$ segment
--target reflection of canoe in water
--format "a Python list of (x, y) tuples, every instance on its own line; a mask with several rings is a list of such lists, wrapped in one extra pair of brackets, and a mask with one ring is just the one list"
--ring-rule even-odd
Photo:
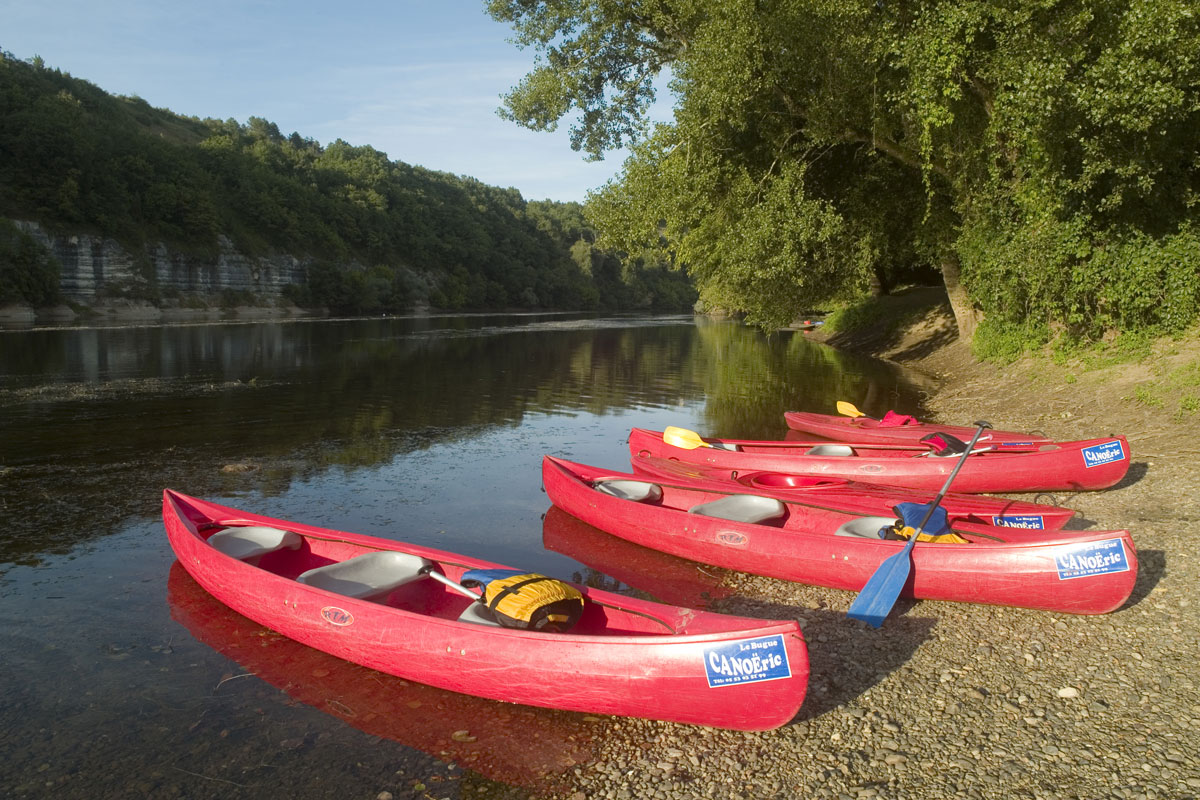
[[(935, 492), (865, 483), (838, 478), (759, 470), (741, 471), (674, 460), (635, 452), (631, 457), (632, 470), (658, 481), (694, 483), (706, 482), (723, 491), (768, 495), (789, 502), (868, 515), (892, 515), (895, 505), (907, 502), (927, 503), (933, 500)], [(943, 497), (940, 506), (945, 509), (951, 523), (968, 523), (1051, 530), (1060, 529), (1077, 513), (1072, 509), (995, 497), (951, 492)]]
[[(640, 717), (750, 730), (774, 728), (791, 720), (804, 700), (808, 670), (806, 645), (795, 621), (766, 621), (697, 611), (580, 587), (585, 599), (582, 616), (568, 633), (506, 628), (478, 620), (478, 604), (425, 576), (431, 569), (456, 582), (467, 571), (501, 566), (444, 551), (250, 514), (166, 490), (162, 513), (172, 549), (193, 578), (219, 601), (260, 624), (331, 655), (387, 673), (471, 695), (551, 708)], [(248, 547), (269, 540), (265, 553)]]
[(574, 559), (629, 586), (648, 592), (658, 600), (676, 605), (704, 608), (712, 601), (731, 595), (732, 590), (722, 584), (720, 570), (632, 543), (604, 532), (580, 520), (555, 505), (546, 512), (543, 523), (543, 546)]
[[(688, 488), (675, 483), (653, 483), (640, 476), (583, 465), (548, 456), (543, 459), (543, 484), (552, 503), (604, 531), (642, 545), (700, 562), (775, 578), (859, 592), (885, 559), (902, 551), (905, 541), (878, 538), (878, 530), (895, 519), (831, 513), (762, 496), (713, 491), (705, 487)], [(965, 525), (954, 526), (965, 543), (919, 542), (911, 551), (912, 566), (903, 594), (914, 598), (1005, 605), (1080, 614), (1106, 613), (1120, 607), (1132, 591), (1137, 575), (1136, 551), (1128, 531), (1048, 531)]]
[[(688, 448), (664, 442), (663, 432), (633, 428), (628, 441), (632, 456), (649, 455), (740, 471), (757, 470), (814, 475), (936, 491), (940, 489), (959, 460), (957, 456), (937, 457), (930, 447), (877, 444), (706, 439), (707, 446)], [(1124, 477), (1130, 466), (1129, 445), (1123, 436), (1048, 444), (1035, 451), (1020, 452), (986, 451), (968, 455), (950, 490), (969, 493), (1099, 490), (1113, 486)]]
[(344, 661), (271, 632), (220, 603), (191, 578), (180, 563), (173, 564), (168, 577), (167, 598), (173, 619), (185, 627), (195, 638), (298, 701), (322, 711), (370, 735), (390, 739), (439, 758), (450, 758), (491, 780), (541, 790), (556, 783), (555, 779), (579, 764), (591, 762), (594, 745), (588, 740), (587, 729), (574, 714), (497, 702), (411, 682)]

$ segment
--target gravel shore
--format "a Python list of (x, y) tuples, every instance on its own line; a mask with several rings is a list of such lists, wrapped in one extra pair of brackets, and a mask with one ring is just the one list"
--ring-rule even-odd
[(1139, 379), (1135, 366), (1079, 374), (1042, 362), (1022, 362), (1002, 368), (976, 364), (959, 344), (924, 348), (892, 347), (920, 357), (903, 360), (942, 380), (925, 404), (931, 418), (961, 423), (984, 417), (1005, 429), (1039, 429), (1058, 439), (1079, 439), (1122, 431), (1130, 440), (1134, 464), (1124, 482), (1106, 492), (1057, 495), (1057, 502), (1080, 511), (1068, 528), (1130, 529), (1138, 548), (1139, 578), (1126, 606), (1108, 616), (1086, 617), (986, 606), (902, 600), (879, 631), (845, 617), (852, 594), (734, 573), (725, 577), (734, 594), (713, 604), (713, 610), (773, 618), (799, 618), (811, 652), (810, 692), (800, 715), (789, 725), (765, 733), (742, 733), (637, 720), (612, 720), (603, 735), (597, 759), (576, 769), (570, 800), (656, 798), (923, 798), (1172, 798), (1200, 798), (1200, 678), (1190, 670), (1200, 657), (1200, 601), (1195, 539), (1199, 517), (1196, 415), (1181, 421), (1133, 401), (1131, 388)]

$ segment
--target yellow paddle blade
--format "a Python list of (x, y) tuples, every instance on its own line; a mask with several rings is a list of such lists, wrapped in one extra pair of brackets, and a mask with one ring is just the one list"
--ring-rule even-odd
[(860, 411), (852, 404), (845, 401), (838, 401), (836, 405), (838, 413), (847, 416), (855, 418), (867, 415)]
[(703, 441), (697, 433), (693, 431), (673, 426), (668, 426), (663, 433), (663, 439), (665, 443), (678, 447), (686, 449), (696, 449), (700, 447), (711, 447), (713, 446)]

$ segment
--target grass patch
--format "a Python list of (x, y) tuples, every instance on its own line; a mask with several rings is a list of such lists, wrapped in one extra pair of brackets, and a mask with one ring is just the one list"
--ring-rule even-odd
[(1174, 417), (1181, 420), (1196, 414), (1200, 409), (1200, 355), (1182, 364), (1168, 369), (1161, 365), (1155, 367), (1156, 378), (1136, 387), (1134, 397), (1136, 402), (1153, 408), (1170, 409)]
[(825, 319), (825, 330), (829, 333), (850, 334), (868, 332), (878, 335), (890, 334), (917, 320), (930, 309), (930, 303), (927, 295), (909, 290), (901, 290), (889, 295), (863, 298), (831, 311)]
[(986, 317), (977, 329), (971, 343), (972, 353), (981, 360), (1001, 365), (1012, 363), (1026, 353), (1035, 353), (1043, 349), (1045, 344), (1050, 340), (1050, 332), (1047, 326), (1031, 323), (1016, 326), (1003, 324), (993, 317)]

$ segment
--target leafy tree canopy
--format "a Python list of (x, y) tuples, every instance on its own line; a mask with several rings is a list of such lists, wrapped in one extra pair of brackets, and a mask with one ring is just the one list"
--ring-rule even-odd
[[(989, 323), (1094, 336), (1112, 328), (1179, 329), (1195, 319), (1200, 308), (1200, 13), (1190, 0), (676, 0), (489, 0), (489, 13), (513, 26), (517, 40), (537, 53), (532, 71), (505, 99), (504, 115), (537, 130), (571, 119), (573, 144), (593, 157), (628, 142), (634, 150), (620, 178), (593, 195), (588, 212), (600, 229), (600, 241), (637, 256), (662, 253), (689, 268), (710, 303), (747, 311), (758, 323), (778, 325), (814, 303), (861, 292), (873, 281), (885, 287), (931, 268), (940, 270), (964, 334), (986, 313)], [(676, 110), (672, 123), (651, 128), (646, 120), (655, 76), (669, 69)]]

